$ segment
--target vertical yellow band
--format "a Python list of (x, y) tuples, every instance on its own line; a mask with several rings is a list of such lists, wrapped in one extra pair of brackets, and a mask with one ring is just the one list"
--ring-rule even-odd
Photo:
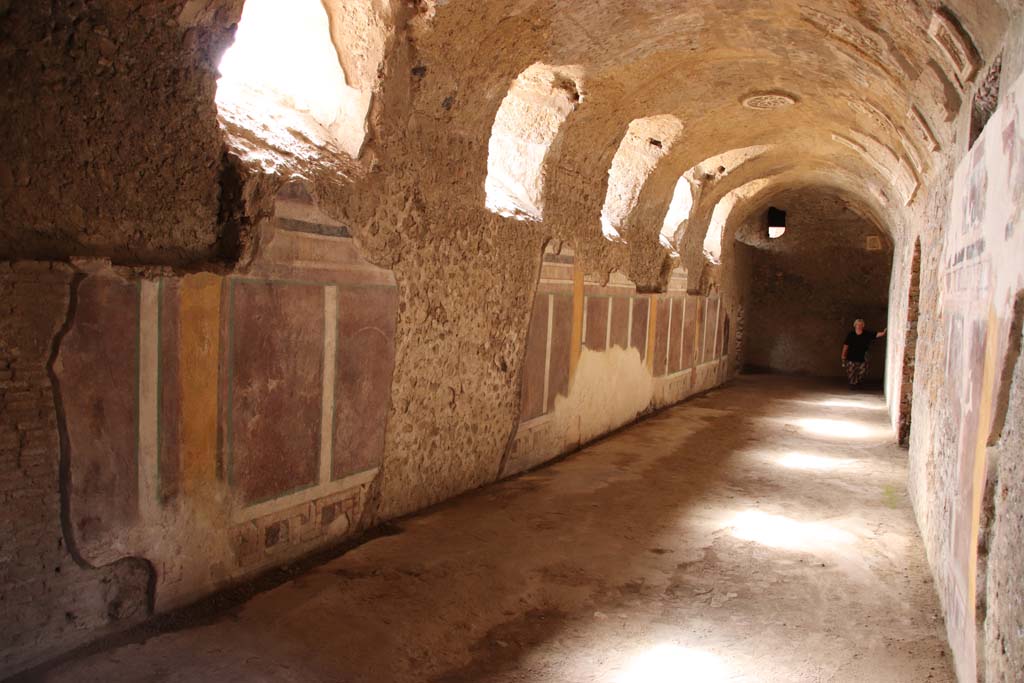
[(971, 539), (968, 572), (968, 612), (970, 623), (977, 627), (976, 620), (977, 607), (976, 600), (978, 561), (978, 546), (980, 531), (980, 520), (985, 486), (987, 463), (987, 450), (993, 413), (993, 402), (995, 391), (995, 376), (997, 363), (999, 326), (994, 308), (990, 302), (986, 335), (986, 351), (983, 368), (983, 377), (979, 409), (978, 426), (975, 445), (971, 509)]
[(571, 386), (576, 373), (582, 349), (584, 300), (585, 296), (584, 283), (584, 274), (579, 264), (574, 264), (573, 277), (573, 309), (571, 347), (570, 360), (569, 381)]
[(194, 493), (206, 484), (216, 479), (217, 436), (221, 298), (222, 277), (210, 274), (198, 274), (186, 277), (181, 281), (180, 300), (179, 348), (181, 393), (181, 445), (182, 489), (187, 494)]

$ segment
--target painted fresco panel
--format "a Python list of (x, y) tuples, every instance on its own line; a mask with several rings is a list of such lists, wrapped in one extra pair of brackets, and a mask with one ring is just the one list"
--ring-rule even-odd
[(953, 543), (950, 549), (951, 579), (941, 586), (951, 643), (956, 651), (968, 654), (957, 661), (961, 678), (973, 678), (975, 623), (972, 607), (972, 565), (978, 545), (976, 511), (985, 486), (985, 449), (997, 412), (996, 397), (1004, 370), (1015, 299), (1024, 288), (1024, 267), (1020, 264), (1024, 248), (1024, 155), (1021, 132), (1024, 128), (1024, 76), (1014, 83), (971, 150), (961, 162), (955, 174), (950, 214), (952, 223), (945, 232), (940, 271), (940, 304), (946, 325), (946, 402), (952, 414), (951, 424), (957, 429), (957, 490), (950, 521)]
[(587, 348), (597, 351), (603, 351), (607, 348), (608, 322), (608, 307), (609, 299), (605, 297), (599, 297), (589, 296), (586, 302), (586, 324), (584, 344)]
[(685, 297), (686, 305), (682, 331), (682, 352), (683, 358), (682, 369), (688, 369), (695, 366), (696, 338), (698, 319), (702, 297), (689, 295)]
[(654, 357), (653, 362), (654, 366), (653, 371), (654, 376), (659, 377), (665, 375), (669, 341), (669, 331), (670, 299), (663, 297), (657, 297), (657, 304)]
[(629, 327), (630, 299), (625, 297), (614, 297), (612, 301), (611, 335), (610, 341), (612, 346), (617, 346), (624, 349), (627, 348), (630, 331)]
[(274, 498), (317, 483), (320, 445), (324, 335), (324, 289), (319, 286), (290, 283), (234, 279), (230, 284), (228, 360), (227, 437), (229, 480), (245, 505)]
[(714, 360), (716, 345), (716, 332), (718, 328), (718, 297), (708, 297), (706, 301), (706, 318), (705, 335), (702, 358), (702, 362), (709, 362)]
[(708, 299), (702, 296), (694, 297), (693, 306), (696, 310), (697, 315), (696, 320), (696, 335), (695, 346), (693, 350), (693, 359), (696, 365), (703, 359), (703, 345), (708, 327), (707, 321), (708, 305)]
[(633, 297), (633, 315), (632, 330), (630, 342), (630, 347), (638, 350), (640, 354), (641, 359), (645, 359), (647, 352), (647, 339), (649, 307), (650, 297)]
[(680, 356), (681, 334), (681, 319), (683, 315), (683, 303), (684, 299), (679, 297), (675, 297), (671, 299), (672, 311), (670, 329), (669, 331), (670, 335), (668, 356), (669, 364), (669, 373), (675, 373), (681, 370)]
[(181, 423), (180, 358), (177, 345), (180, 334), (180, 323), (179, 280), (164, 277), (159, 284), (159, 342), (158, 397), (159, 405), (158, 416), (158, 460), (157, 464), (158, 494), (161, 501), (165, 502), (173, 498), (179, 493), (181, 468), (180, 427)]
[(541, 278), (542, 284), (558, 286), (556, 283), (565, 283), (571, 286), (573, 279), (573, 258), (570, 256), (558, 256), (545, 252), (541, 270)]
[(544, 391), (549, 299), (548, 295), (542, 293), (535, 298), (528, 332), (521, 390), (521, 421), (526, 421), (542, 415), (544, 411)]
[(572, 350), (572, 328), (573, 300), (571, 295), (554, 295), (553, 300), (553, 308), (551, 352), (549, 386), (548, 409), (553, 409), (556, 396), (567, 396), (569, 389), (569, 380), (570, 358)]
[(720, 342), (720, 356), (724, 357), (724, 356), (728, 355), (731, 330), (731, 323), (729, 315), (725, 314), (723, 317), (722, 328), (722, 332)]
[(138, 479), (139, 301), (139, 284), (93, 275), (83, 280), (79, 287), (74, 323), (62, 342), (56, 370), (62, 389), (61, 396), (69, 443), (71, 470), (71, 518), (77, 542), (83, 546), (104, 543), (104, 538), (132, 525), (139, 517)]
[(260, 248), (249, 271), (249, 276), (277, 280), (285, 280), (343, 286), (394, 285), (393, 274), (389, 271), (372, 266), (363, 259), (353, 240), (318, 234), (314, 224), (309, 224), (315, 229), (308, 231), (282, 229), (280, 219), (263, 225)]
[(397, 306), (397, 290), (393, 287), (339, 287), (337, 294), (337, 341), (336, 345), (332, 455), (332, 480), (378, 466), (382, 458), (393, 376)]

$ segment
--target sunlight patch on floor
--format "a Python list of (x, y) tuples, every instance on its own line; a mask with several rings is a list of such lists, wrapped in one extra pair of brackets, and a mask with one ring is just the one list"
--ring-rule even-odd
[(714, 683), (733, 679), (724, 663), (718, 657), (703, 651), (685, 648), (674, 644), (664, 643), (643, 651), (630, 662), (626, 670), (622, 672), (613, 680), (617, 683), (677, 683), (681, 681), (699, 681), (703, 683)]
[(878, 401), (865, 402), (852, 399), (833, 398), (829, 398), (818, 401), (812, 403), (813, 405), (825, 407), (846, 408), (854, 408), (882, 412), (886, 411), (886, 406), (884, 402)]
[(776, 464), (789, 469), (797, 469), (815, 471), (829, 471), (841, 469), (847, 469), (856, 464), (856, 460), (845, 458), (838, 458), (798, 452), (791, 452), (774, 459)]
[(769, 514), (758, 510), (747, 510), (738, 513), (728, 524), (735, 538), (755, 542), (769, 547), (810, 552), (832, 549), (837, 546), (854, 544), (857, 540), (856, 536), (831, 524), (823, 522), (801, 522), (785, 516)]
[(867, 441), (884, 440), (892, 437), (891, 429), (887, 426), (881, 426), (853, 420), (824, 418), (800, 418), (792, 422), (803, 431), (818, 436), (847, 440), (856, 440)]

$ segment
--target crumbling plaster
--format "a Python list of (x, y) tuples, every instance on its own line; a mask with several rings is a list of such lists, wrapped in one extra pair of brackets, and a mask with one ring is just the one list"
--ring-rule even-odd
[[(1006, 422), (989, 449), (989, 481), (984, 512), (982, 543), (984, 577), (980, 587), (984, 608), (983, 633), (980, 638), (979, 665), (983, 665), (987, 680), (1012, 680), (1016, 672), (1024, 671), (1024, 641), (1019, 630), (1024, 622), (1024, 596), (1022, 592), (1020, 568), (1024, 562), (1024, 552), (1019, 541), (1024, 532), (1024, 463), (1020, 455), (1024, 452), (1024, 428), (1020, 419), (1011, 422)], [(1007, 377), (1009, 384), (1005, 411), (1001, 416), (1004, 420), (1024, 415), (1024, 365), (1018, 358), (1012, 377)], [(1021, 339), (1020, 321), (1024, 316), (1024, 304), (1018, 310), (1018, 323), (1014, 330), (1019, 354)]]
[[(975, 576), (976, 594), (954, 599), (954, 574), (962, 558), (957, 558), (956, 520), (966, 503), (961, 497), (960, 433), (964, 428), (958, 417), (967, 405), (966, 397), (950, 394), (950, 382), (970, 383), (970, 376), (951, 376), (947, 368), (950, 353), (969, 353), (967, 345), (953, 347), (949, 341), (950, 316), (943, 310), (942, 279), (949, 264), (943, 246), (955, 221), (951, 208), (952, 183), (933, 184), (915, 204), (908, 221), (912, 233), (898, 243), (890, 291), (890, 327), (900, 335), (905, 332), (907, 289), (910, 282), (915, 238), (921, 243), (920, 294), (909, 455), (910, 472), (908, 488), (946, 613), (947, 625), (959, 675), (964, 679), (1005, 680), (1002, 672), (1011, 671), (1014, 658), (1019, 656), (1012, 646), (998, 653), (990, 640), (1005, 629), (1006, 611), (990, 623), (985, 606), (998, 602), (1007, 606), (1020, 603), (1019, 586), (1008, 590), (1004, 572), (1010, 571), (1020, 575), (1021, 558), (1002, 555), (996, 570), (1004, 574), (993, 576), (982, 561)], [(970, 106), (965, 106), (949, 126), (955, 131), (955, 147), (936, 159), (938, 177), (952, 177), (956, 166), (968, 155)], [(1003, 52), (1003, 97), (1022, 72), (1021, 17), (1010, 23)], [(1012, 465), (1000, 457), (999, 466), (988, 469), (987, 491), (1001, 490), (1002, 500), (1014, 500), (1019, 486)], [(890, 403), (898, 401), (900, 376), (893, 372), (886, 381)], [(1024, 418), (1011, 404), (1004, 418), (1019, 424)], [(964, 602), (977, 604), (975, 614), (965, 614)], [(998, 50), (989, 53), (983, 70), (996, 55)], [(980, 374), (981, 367), (973, 364), (970, 375)], [(893, 353), (903, 344), (890, 346)], [(1014, 515), (1004, 506), (1003, 514)], [(1017, 569), (1008, 569), (1014, 561)]]

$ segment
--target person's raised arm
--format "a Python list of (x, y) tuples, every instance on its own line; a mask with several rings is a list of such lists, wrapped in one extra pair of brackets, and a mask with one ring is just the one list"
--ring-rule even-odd
[(885, 336), (886, 334), (887, 328), (881, 331), (876, 333), (876, 338), (880, 338)]

